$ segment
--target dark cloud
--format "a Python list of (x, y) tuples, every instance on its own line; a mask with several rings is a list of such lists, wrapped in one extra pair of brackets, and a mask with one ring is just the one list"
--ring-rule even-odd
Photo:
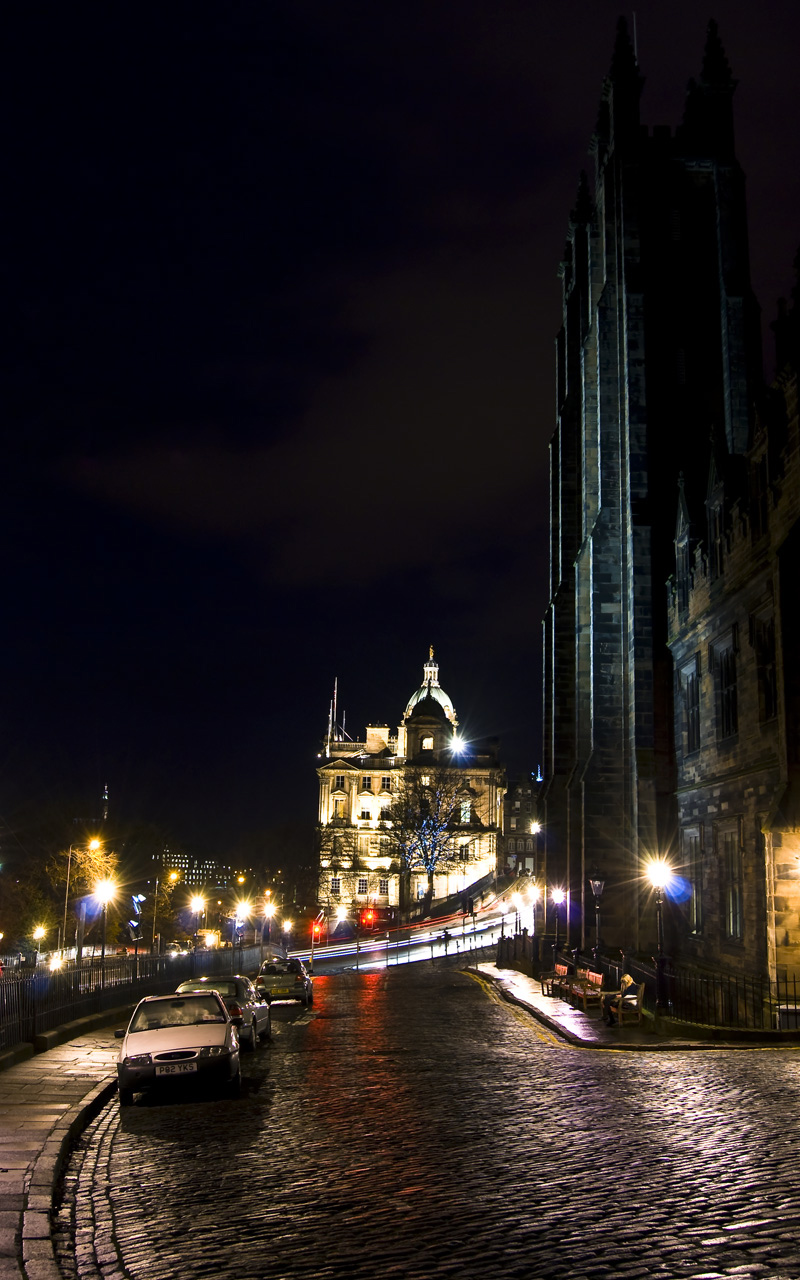
[[(580, 0), (558, 7), (523, 0), (286, 3), (18, 9), (5, 51), (6, 187), (13, 195), (4, 287), (11, 323), (4, 386), (13, 429), (7, 442), (3, 526), (8, 546), (6, 665), (17, 677), (2, 695), (9, 777), (46, 777), (48, 786), (117, 781), (135, 803), (177, 813), (202, 840), (252, 806), (262, 813), (285, 804), (286, 787), (313, 816), (313, 749), (336, 673), (347, 688), (354, 725), (382, 711), (394, 724), (435, 640), (446, 685), (460, 711), (484, 732), (502, 732), (517, 763), (538, 761), (539, 622), (548, 584), (547, 446), (554, 418), (553, 340), (561, 318), (557, 266), (613, 45), (617, 6)], [(796, 5), (720, 0), (715, 15), (736, 77), (738, 152), (748, 178), (754, 283), (767, 320), (790, 283), (800, 204)], [(645, 122), (678, 124), (687, 80), (700, 70), (707, 15), (687, 0), (636, 10)]]

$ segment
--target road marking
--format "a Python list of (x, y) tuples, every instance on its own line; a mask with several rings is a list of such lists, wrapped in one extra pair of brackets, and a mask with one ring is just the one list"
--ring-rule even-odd
[(476, 981), (488, 997), (506, 1010), (522, 1025), (532, 1032), (539, 1041), (552, 1047), (564, 1048), (573, 1047), (562, 1040), (541, 1025), (532, 1014), (518, 1005), (505, 999), (496, 989), (494, 984), (479, 974), (469, 971), (464, 971), (466, 975)]

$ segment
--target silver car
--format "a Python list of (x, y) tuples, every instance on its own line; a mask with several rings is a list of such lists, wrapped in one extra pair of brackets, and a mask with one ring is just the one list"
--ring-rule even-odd
[(256, 990), (269, 1001), (296, 1000), (301, 1002), (307, 1007), (313, 1003), (313, 979), (299, 959), (293, 958), (283, 959), (276, 957), (263, 961), (255, 981)]
[(122, 1041), (117, 1063), (120, 1107), (132, 1105), (134, 1092), (169, 1086), (174, 1083), (207, 1082), (221, 1085), (232, 1095), (238, 1095), (241, 1082), (240, 1057), (237, 1023), (241, 1020), (231, 1016), (217, 991), (209, 991), (147, 997), (138, 1004), (127, 1028), (115, 1033)]
[(212, 989), (218, 992), (232, 1017), (241, 1017), (239, 1036), (241, 1046), (253, 1050), (257, 1048), (259, 1039), (269, 1039), (271, 1035), (271, 1019), (269, 1003), (264, 996), (258, 993), (250, 979), (243, 975), (233, 975), (229, 977), (205, 976), (183, 982), (175, 989), (178, 994), (194, 991)]

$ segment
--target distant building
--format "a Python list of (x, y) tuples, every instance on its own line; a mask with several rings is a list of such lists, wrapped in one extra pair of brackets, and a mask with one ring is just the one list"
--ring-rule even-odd
[(230, 865), (211, 859), (199, 859), (181, 850), (171, 850), (167, 845), (159, 854), (153, 855), (154, 873), (160, 879), (167, 879), (172, 871), (178, 873), (177, 883), (182, 883), (191, 888), (216, 887), (226, 889), (235, 885), (232, 869)]
[(452, 701), (440, 685), (432, 648), (419, 687), (411, 696), (395, 733), (386, 725), (369, 725), (363, 742), (347, 740), (332, 718), (319, 769), (319, 905), (334, 919), (338, 911), (356, 920), (369, 908), (383, 921), (426, 896), (429, 878), (422, 870), (405, 870), (393, 828), (392, 809), (412, 776), (434, 788), (438, 780), (459, 790), (450, 851), (433, 876), (433, 896), (440, 899), (461, 891), (485, 875), (496, 874), (502, 830), (505, 775), (494, 744), (461, 743), (457, 735), (458, 722)]
[(504, 867), (508, 870), (536, 875), (538, 870), (537, 855), (541, 830), (538, 811), (538, 796), (539, 784), (535, 774), (524, 774), (509, 782), (504, 802), (504, 835), (503, 839), (505, 851)]

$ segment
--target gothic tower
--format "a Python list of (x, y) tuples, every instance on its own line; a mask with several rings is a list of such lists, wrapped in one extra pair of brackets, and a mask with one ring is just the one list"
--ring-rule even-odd
[(708, 439), (712, 429), (729, 456), (744, 453), (751, 437), (751, 403), (761, 377), (757, 310), (750, 287), (743, 175), (734, 154), (732, 102), (735, 86), (715, 25), (710, 23), (700, 78), (689, 83), (683, 121), (676, 131), (640, 125), (640, 99), (644, 83), (622, 19), (592, 141), (593, 183), (582, 174), (561, 267), (564, 318), (557, 342), (557, 423), (551, 446), (551, 598), (544, 621), (544, 833), (548, 881), (570, 890), (572, 943), (580, 943), (591, 871), (596, 866), (604, 876), (603, 931), (608, 943), (638, 947), (641, 912), (647, 902), (641, 872), (648, 856), (668, 852), (675, 828), (671, 661), (667, 647), (666, 579), (674, 568), (675, 500), (680, 472), (689, 499), (708, 483)]

